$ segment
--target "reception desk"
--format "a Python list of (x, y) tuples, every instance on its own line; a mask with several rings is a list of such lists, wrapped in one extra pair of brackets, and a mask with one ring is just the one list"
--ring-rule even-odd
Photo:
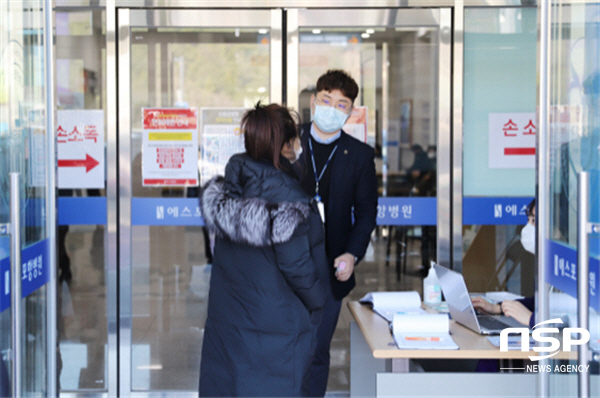
[[(418, 359), (473, 360), (486, 359), (526, 359), (535, 352), (524, 352), (517, 350), (502, 352), (484, 337), (451, 320), (450, 325), (451, 336), (459, 347), (459, 350), (399, 350), (395, 344), (387, 321), (373, 312), (370, 306), (354, 301), (347, 303), (355, 322), (351, 323), (351, 345), (350, 349), (351, 361), (351, 397), (487, 397), (534, 397), (536, 393), (536, 373), (428, 372), (423, 372), (413, 360)], [(558, 353), (562, 359), (576, 359), (576, 353)]]

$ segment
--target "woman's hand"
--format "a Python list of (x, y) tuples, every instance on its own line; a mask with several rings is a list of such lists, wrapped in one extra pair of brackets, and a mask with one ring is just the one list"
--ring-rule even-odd
[(502, 310), (499, 304), (493, 304), (488, 301), (484, 298), (480, 296), (476, 296), (471, 298), (471, 300), (476, 311), (486, 314), (494, 315), (498, 315), (502, 313)]
[(532, 314), (532, 312), (526, 308), (523, 304), (517, 301), (510, 300), (502, 301), (502, 310), (506, 316), (512, 317), (522, 324), (529, 326), (529, 322)]

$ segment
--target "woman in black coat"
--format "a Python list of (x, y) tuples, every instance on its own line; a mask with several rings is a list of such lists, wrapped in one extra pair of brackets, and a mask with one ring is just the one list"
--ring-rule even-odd
[(277, 105), (259, 106), (245, 114), (242, 123), (246, 152), (232, 156), (226, 168), (225, 177), (214, 179), (206, 185), (201, 196), (201, 205), (206, 225), (216, 236), (206, 324), (202, 351), (199, 396), (305, 396), (314, 339), (315, 328), (325, 298), (322, 272), (327, 270), (324, 243), (324, 229), (316, 208), (293, 176), (291, 163), (297, 158), (299, 141), (296, 123), (287, 110)]

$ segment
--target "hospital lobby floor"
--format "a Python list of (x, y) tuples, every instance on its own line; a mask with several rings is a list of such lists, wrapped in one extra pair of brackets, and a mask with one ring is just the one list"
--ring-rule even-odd
[[(129, 362), (120, 364), (121, 376), (130, 374), (132, 391), (197, 391), (201, 348), (206, 313), (211, 266), (205, 254), (204, 231), (201, 227), (133, 226), (131, 233), (131, 258), (128, 267), (119, 266), (118, 286), (106, 267), (105, 232), (103, 226), (72, 225), (62, 234), (59, 243), (67, 256), (60, 256), (59, 268), (72, 277), (59, 284), (59, 355), (63, 366), (58, 370), (61, 392), (88, 390), (99, 391), (106, 390), (109, 376), (115, 369), (109, 369), (108, 361), (111, 350), (107, 322), (108, 305), (117, 299), (110, 299), (117, 289), (119, 296), (118, 308), (110, 311), (119, 311), (120, 358), (129, 358)], [(347, 301), (358, 300), (370, 291), (394, 291), (417, 290), (421, 295), (423, 277), (419, 271), (421, 262), (420, 239), (413, 239), (401, 244), (394, 238), (389, 246), (389, 228), (381, 227), (373, 234), (372, 243), (365, 257), (355, 269), (357, 286), (344, 301), (331, 348), (331, 362), (327, 396), (348, 396), (350, 389), (350, 324), (352, 317), (347, 307)], [(407, 270), (397, 282), (396, 264), (407, 253)]]

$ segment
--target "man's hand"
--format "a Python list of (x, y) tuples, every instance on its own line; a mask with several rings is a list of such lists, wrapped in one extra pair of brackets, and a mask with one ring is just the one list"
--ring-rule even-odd
[(350, 253), (345, 253), (337, 257), (334, 261), (334, 268), (336, 268), (336, 274), (335, 272), (336, 277), (339, 281), (343, 282), (347, 281), (350, 277), (352, 275), (355, 263), (355, 257)]

